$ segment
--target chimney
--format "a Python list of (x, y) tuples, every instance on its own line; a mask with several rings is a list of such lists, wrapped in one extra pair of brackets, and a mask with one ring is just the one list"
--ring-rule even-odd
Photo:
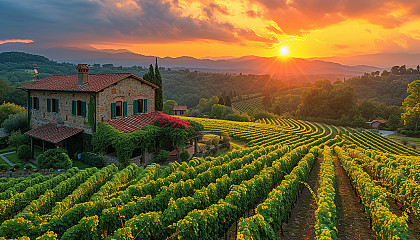
[(78, 64), (77, 68), (78, 72), (78, 86), (84, 85), (88, 83), (88, 72), (90, 68), (86, 65), (88, 64)]

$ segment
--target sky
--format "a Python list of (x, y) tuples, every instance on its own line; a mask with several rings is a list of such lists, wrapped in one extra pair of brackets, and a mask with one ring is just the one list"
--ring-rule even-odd
[(303, 58), (339, 56), (347, 56), (377, 53), (420, 53), (420, 0), (414, 0), (239, 0), (225, 1), (189, 0), (10, 0), (0, 0), (0, 44), (18, 43), (32, 45), (38, 48), (67, 47), (106, 49), (126, 49), (136, 53), (162, 57), (192, 56), (198, 58), (236, 57), (250, 55), (269, 57), (279, 56), (281, 47), (288, 47), (289, 56)]

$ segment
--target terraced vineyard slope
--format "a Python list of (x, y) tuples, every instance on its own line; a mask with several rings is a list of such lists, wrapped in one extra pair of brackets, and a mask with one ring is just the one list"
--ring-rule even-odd
[(315, 239), (419, 239), (420, 191), (420, 153), (374, 133), (290, 119), (263, 119), (256, 123), (243, 123), (220, 120), (192, 118), (185, 117), (184, 120), (193, 120), (204, 125), (206, 131), (221, 132), (246, 143), (246, 149), (232, 151), (218, 157), (194, 158), (187, 162), (180, 163), (174, 162), (165, 167), (155, 164), (143, 168), (132, 165), (119, 171), (113, 164), (99, 170), (94, 168), (81, 171), (75, 168), (57, 177), (34, 176), (27, 179), (8, 179), (0, 181), (0, 219), (0, 239)]

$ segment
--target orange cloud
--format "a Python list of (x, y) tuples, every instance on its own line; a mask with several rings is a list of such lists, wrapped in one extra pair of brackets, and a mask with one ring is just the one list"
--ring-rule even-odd
[(30, 43), (34, 42), (33, 40), (29, 39), (10, 39), (6, 40), (0, 40), (0, 44), (11, 43)]

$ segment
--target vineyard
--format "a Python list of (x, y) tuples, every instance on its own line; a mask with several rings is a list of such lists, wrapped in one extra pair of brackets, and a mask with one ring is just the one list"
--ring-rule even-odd
[[(235, 150), (218, 157), (195, 158), (183, 163), (171, 162), (167, 168), (153, 163), (144, 168), (131, 165), (120, 171), (113, 164), (101, 169), (92, 168), (83, 170), (74, 168), (58, 176), (33, 175), (25, 179), (0, 179), (0, 239), (324, 239), (418, 239), (420, 235), (419, 225), (420, 207), (420, 152), (397, 143), (372, 132), (288, 119), (263, 119), (256, 123), (245, 123), (184, 117), (202, 123), (207, 131), (222, 132), (235, 139), (245, 142), (247, 146), (244, 150)], [(353, 204), (357, 209), (347, 209), (348, 204)], [(351, 223), (351, 216), (358, 220)], [(299, 218), (300, 213), (309, 214)]]
[(254, 98), (237, 102), (233, 102), (232, 105), (233, 108), (241, 112), (251, 112), (256, 109), (264, 109), (263, 105), (262, 104), (262, 97), (257, 97), (259, 98)]

